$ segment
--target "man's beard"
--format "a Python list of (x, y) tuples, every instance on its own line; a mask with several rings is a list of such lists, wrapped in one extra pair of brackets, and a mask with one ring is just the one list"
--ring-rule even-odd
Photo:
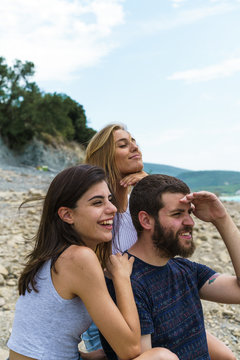
[(180, 244), (179, 238), (179, 234), (183, 232), (192, 232), (192, 227), (188, 226), (183, 227), (180, 231), (178, 231), (175, 235), (171, 229), (168, 229), (168, 230), (161, 226), (158, 219), (155, 219), (155, 225), (154, 232), (152, 236), (153, 243), (155, 248), (165, 255), (170, 257), (174, 257), (178, 255), (185, 258), (189, 257), (194, 253), (195, 249), (195, 245), (192, 239), (191, 240), (191, 246), (186, 248)]

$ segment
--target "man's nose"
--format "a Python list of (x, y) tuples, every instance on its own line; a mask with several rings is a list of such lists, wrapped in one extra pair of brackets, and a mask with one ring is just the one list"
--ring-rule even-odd
[(194, 224), (195, 224), (193, 219), (192, 218), (190, 214), (187, 214), (184, 218), (183, 224), (186, 225), (190, 226), (194, 226)]

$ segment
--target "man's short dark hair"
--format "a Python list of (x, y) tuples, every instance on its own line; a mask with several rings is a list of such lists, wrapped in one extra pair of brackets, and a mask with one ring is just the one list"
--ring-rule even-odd
[(139, 236), (142, 231), (142, 227), (138, 219), (138, 213), (141, 211), (146, 211), (149, 215), (153, 216), (156, 221), (158, 218), (158, 212), (164, 205), (162, 201), (162, 194), (167, 192), (174, 193), (178, 193), (187, 194), (191, 192), (187, 184), (175, 177), (170, 176), (161, 174), (154, 174), (147, 176), (138, 182), (136, 186), (132, 190), (129, 202), (130, 211), (133, 223)]

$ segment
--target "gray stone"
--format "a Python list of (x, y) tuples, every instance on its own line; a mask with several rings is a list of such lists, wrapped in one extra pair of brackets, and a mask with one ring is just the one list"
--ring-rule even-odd
[(0, 306), (1, 308), (4, 304), (5, 306), (5, 299), (1, 297), (0, 298)]
[(2, 286), (6, 283), (5, 282), (4, 278), (2, 274), (0, 274), (0, 286)]
[(219, 256), (221, 261), (225, 263), (229, 262), (230, 260), (229, 253), (228, 255), (227, 250), (225, 250), (221, 252)]
[(8, 271), (7, 270), (4, 266), (0, 264), (0, 274), (2, 274), (5, 278), (8, 274)]

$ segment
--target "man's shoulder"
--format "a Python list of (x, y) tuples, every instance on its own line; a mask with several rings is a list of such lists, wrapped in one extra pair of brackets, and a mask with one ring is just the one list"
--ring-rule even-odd
[(199, 264), (186, 258), (180, 257), (175, 257), (171, 259), (170, 259), (169, 263), (170, 267), (171, 265), (174, 266), (172, 265), (182, 266), (192, 268), (194, 268), (201, 264)]
[(206, 269), (210, 269), (209, 267), (205, 265), (186, 258), (180, 257), (175, 257), (174, 259), (173, 257), (169, 263), (172, 264), (174, 263), (178, 265), (179, 266), (183, 266), (187, 268), (190, 268), (194, 270), (202, 269), (202, 268)]
[(179, 257), (172, 258), (168, 261), (166, 265), (162, 266), (155, 266), (145, 262), (138, 258), (134, 256), (135, 259), (131, 276), (131, 281), (134, 282), (141, 283), (145, 284), (146, 282), (151, 284), (152, 280), (154, 282), (157, 278), (159, 282), (166, 277), (170, 277), (174, 274), (184, 273), (193, 276), (198, 276), (199, 273), (213, 271), (205, 265), (195, 262), (185, 258)]
[(174, 264), (181, 267), (182, 266), (187, 267), (185, 268), (197, 269), (199, 267), (206, 266), (194, 261), (187, 258), (179, 257), (173, 257), (169, 262), (170, 265), (172, 265)]
[(162, 266), (156, 266), (149, 263), (145, 262), (139, 258), (134, 255), (130, 254), (127, 250), (126, 252), (129, 256), (133, 256), (135, 260), (133, 265), (133, 269), (132, 274), (133, 275), (140, 273), (143, 273), (152, 272), (156, 270), (164, 271), (167, 267), (182, 266), (186, 266), (191, 268), (195, 268), (199, 266), (201, 266), (201, 264), (195, 262), (185, 258), (179, 257), (172, 258), (168, 261), (166, 265)]
[(134, 257), (134, 261), (133, 266), (131, 278), (132, 278), (143, 275), (143, 274), (147, 274), (149, 271), (150, 270), (154, 268), (152, 265), (146, 262), (145, 262), (136, 256), (132, 254), (127, 251), (126, 252), (130, 258), (130, 256), (132, 256)]

